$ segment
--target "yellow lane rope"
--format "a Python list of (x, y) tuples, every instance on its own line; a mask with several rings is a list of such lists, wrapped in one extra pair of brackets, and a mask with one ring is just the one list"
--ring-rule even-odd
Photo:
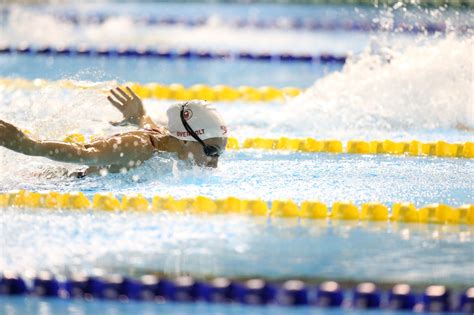
[[(474, 142), (454, 143), (448, 143), (444, 141), (428, 142), (416, 141), (418, 140), (398, 142), (390, 140), (375, 140), (371, 141), (357, 140), (350, 140), (344, 144), (339, 140), (319, 140), (312, 138), (288, 138), (284, 137), (272, 139), (259, 137), (246, 139), (240, 143), (236, 138), (228, 137), (227, 149), (233, 150), (246, 149), (255, 149), (287, 151), (314, 153), (337, 153), (360, 154), (384, 154), (404, 156), (431, 156), (451, 158), (474, 158)], [(66, 136), (63, 141), (70, 142), (84, 143), (87, 139), (83, 134), (73, 133)], [(93, 141), (96, 137), (91, 135), (90, 140)]]
[(0, 208), (14, 207), (23, 208), (32, 208), (84, 210), (156, 212), (165, 211), (196, 214), (234, 214), (291, 218), (344, 220), (349, 221), (365, 221), (419, 223), (446, 224), (465, 224), (474, 225), (474, 205), (470, 204), (454, 207), (443, 204), (432, 204), (417, 208), (411, 203), (394, 203), (390, 210), (386, 205), (376, 202), (365, 203), (359, 207), (351, 202), (336, 202), (330, 206), (318, 201), (304, 201), (299, 204), (291, 200), (275, 200), (268, 202), (258, 199), (253, 200), (230, 197), (223, 199), (212, 199), (205, 196), (199, 196), (190, 198), (176, 199), (170, 196), (155, 196), (150, 200), (140, 194), (132, 195), (123, 195), (120, 199), (111, 193), (104, 194), (97, 193), (90, 199), (81, 192), (62, 193), (54, 192), (34, 192), (22, 190), (0, 194)]
[[(225, 102), (240, 101), (255, 102), (282, 101), (286, 99), (300, 95), (304, 90), (294, 87), (277, 88), (270, 86), (255, 87), (247, 86), (234, 87), (226, 85), (219, 85), (213, 86), (202, 84), (198, 84), (188, 87), (178, 83), (167, 85), (155, 83), (146, 84), (130, 83), (123, 84), (123, 86), (130, 86), (139, 97), (144, 98), (150, 98), (170, 100), (185, 100), (200, 99), (210, 101), (221, 101)], [(68, 89), (89, 89), (98, 90), (103, 93), (107, 93), (109, 89), (119, 85), (115, 82), (91, 83), (68, 80), (54, 81), (49, 81), (41, 79), (32, 80), (18, 79), (0, 78), (0, 85), (12, 88), (25, 89), (35, 89), (48, 87), (52, 87)]]
[[(295, 139), (282, 137), (278, 139), (260, 138), (249, 138), (244, 140), (241, 146), (243, 148), (248, 148), (274, 150), (285, 150), (305, 152), (321, 152), (338, 153), (361, 154), (383, 154), (398, 155), (421, 156), (427, 156), (469, 158), (474, 158), (474, 142), (454, 143), (448, 143), (444, 141), (428, 142), (423, 142), (415, 140), (411, 141), (374, 140), (373, 141), (355, 140), (348, 141), (344, 146), (340, 140), (317, 140), (313, 138)], [(239, 147), (235, 139), (231, 139), (228, 145), (230, 148)]]

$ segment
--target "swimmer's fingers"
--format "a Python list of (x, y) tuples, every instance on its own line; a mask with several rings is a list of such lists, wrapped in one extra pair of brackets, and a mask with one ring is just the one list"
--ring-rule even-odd
[(123, 97), (127, 100), (131, 100), (132, 98), (119, 87), (116, 88), (116, 89), (122, 96)]
[(107, 99), (111, 104), (119, 110), (122, 111), (122, 108), (124, 106), (115, 100), (110, 96), (108, 96)]
[(130, 87), (126, 86), (127, 91), (129, 92), (133, 99), (139, 99), (139, 98), (133, 91)]
[(121, 103), (122, 103), (122, 105), (126, 103), (127, 101), (128, 100), (124, 98), (118, 94), (114, 90), (110, 90), (111, 93), (115, 98), (117, 100)]

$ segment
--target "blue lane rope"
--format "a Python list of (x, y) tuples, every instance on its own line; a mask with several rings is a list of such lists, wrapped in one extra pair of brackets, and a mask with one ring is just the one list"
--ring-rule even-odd
[[(407, 23), (398, 22), (389, 30), (371, 21), (360, 21), (337, 19), (323, 19), (288, 17), (281, 17), (274, 19), (236, 18), (224, 21), (226, 25), (237, 28), (277, 29), (286, 30), (329, 31), (362, 31), (366, 32), (373, 31), (391, 31), (396, 30), (400, 32), (417, 34), (426, 32), (430, 34), (438, 32), (445, 33), (447, 28), (445, 23), (427, 22), (415, 25), (411, 25)], [(162, 17), (154, 16), (128, 16), (134, 23), (154, 26), (158, 25), (169, 26), (176, 26), (199, 27), (204, 26), (213, 20), (211, 17), (182, 17), (166, 16)], [(71, 23), (76, 25), (85, 24), (104, 24), (108, 19), (124, 16), (101, 13), (82, 14), (76, 13), (55, 13), (51, 15), (62, 21)], [(461, 33), (465, 33), (473, 29), (474, 25), (459, 25), (455, 30)]]
[(15, 274), (3, 273), (0, 279), (0, 295), (20, 295), (64, 298), (87, 298), (121, 300), (126, 299), (150, 301), (184, 302), (233, 303), (260, 305), (308, 306), (325, 307), (339, 307), (355, 309), (377, 309), (431, 312), (459, 312), (470, 314), (474, 313), (474, 286), (464, 291), (454, 292), (444, 286), (429, 286), (421, 292), (415, 290), (406, 284), (397, 284), (389, 290), (383, 290), (373, 283), (361, 283), (349, 290), (345, 289), (337, 282), (329, 281), (314, 285), (298, 280), (291, 280), (278, 283), (270, 282), (260, 279), (254, 279), (243, 281), (218, 278), (208, 281), (200, 281), (187, 276), (171, 279), (163, 278), (153, 275), (146, 275), (139, 278), (129, 278), (118, 275), (92, 276), (74, 275), (64, 280), (59, 280), (50, 272), (39, 272), (32, 281), (27, 281)]
[(193, 49), (175, 50), (166, 50), (148, 49), (126, 48), (122, 49), (112, 48), (70, 47), (60, 48), (49, 46), (38, 47), (27, 45), (21, 46), (0, 46), (0, 54), (12, 54), (53, 55), (80, 56), (128, 57), (155, 58), (161, 58), (174, 59), (178, 58), (189, 59), (201, 59), (230, 60), (237, 59), (242, 60), (265, 61), (297, 62), (314, 63), (334, 63), (341, 64), (345, 63), (347, 57), (342, 55), (324, 54), (317, 55), (301, 54), (297, 55), (285, 53), (274, 54), (266, 53), (236, 52), (216, 52), (192, 50)]

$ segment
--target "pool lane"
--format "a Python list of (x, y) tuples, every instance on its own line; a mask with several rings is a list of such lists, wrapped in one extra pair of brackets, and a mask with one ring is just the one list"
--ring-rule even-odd
[(24, 210), (12, 207), (3, 210), (0, 217), (2, 252), (0, 259), (0, 269), (20, 272), (49, 270), (56, 274), (68, 274), (78, 272), (93, 273), (97, 268), (109, 273), (118, 273), (124, 275), (138, 275), (153, 272), (163, 273), (169, 276), (190, 275), (198, 278), (222, 276), (231, 278), (250, 277), (261, 277), (275, 280), (296, 278), (301, 279), (347, 281), (351, 282), (372, 281), (379, 283), (442, 284), (449, 286), (468, 286), (474, 284), (474, 255), (473, 226), (455, 226), (346, 222), (342, 221), (271, 219), (233, 215), (200, 216), (168, 212), (150, 213), (79, 211)]
[(83, 191), (90, 196), (96, 193), (113, 191), (116, 195), (140, 193), (149, 198), (155, 195), (184, 198), (202, 195), (216, 199), (231, 196), (247, 199), (259, 198), (268, 201), (279, 199), (291, 199), (297, 202), (305, 200), (319, 200), (328, 204), (338, 201), (349, 200), (359, 205), (365, 202), (377, 201), (390, 205), (395, 202), (412, 202), (418, 207), (433, 203), (443, 203), (454, 206), (473, 202), (474, 170), (474, 161), (470, 159), (361, 155), (270, 152), (254, 150), (228, 152), (222, 158), (218, 169), (204, 169), (193, 167), (182, 161), (178, 161), (171, 155), (157, 156), (125, 174), (109, 174), (105, 177), (92, 176), (81, 179), (68, 178), (64, 175), (65, 169), (76, 170), (81, 167), (65, 164), (60, 164), (41, 158), (31, 158), (0, 148), (0, 153), (3, 157), (2, 166), (10, 171), (0, 176), (0, 191), (7, 191), (13, 189), (23, 189), (32, 191), (53, 190), (62, 192), (75, 191)]

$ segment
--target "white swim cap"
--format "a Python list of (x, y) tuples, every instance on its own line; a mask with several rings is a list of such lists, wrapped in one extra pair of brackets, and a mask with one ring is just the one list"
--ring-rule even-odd
[(194, 100), (176, 104), (169, 107), (167, 111), (168, 123), (168, 130), (172, 136), (178, 139), (188, 141), (197, 141), (186, 130), (181, 120), (180, 114), (183, 106), (185, 105), (184, 112), (184, 117), (188, 123), (199, 137), (203, 140), (211, 138), (227, 137), (227, 127), (223, 119), (214, 107), (210, 106), (207, 102), (198, 100)]

